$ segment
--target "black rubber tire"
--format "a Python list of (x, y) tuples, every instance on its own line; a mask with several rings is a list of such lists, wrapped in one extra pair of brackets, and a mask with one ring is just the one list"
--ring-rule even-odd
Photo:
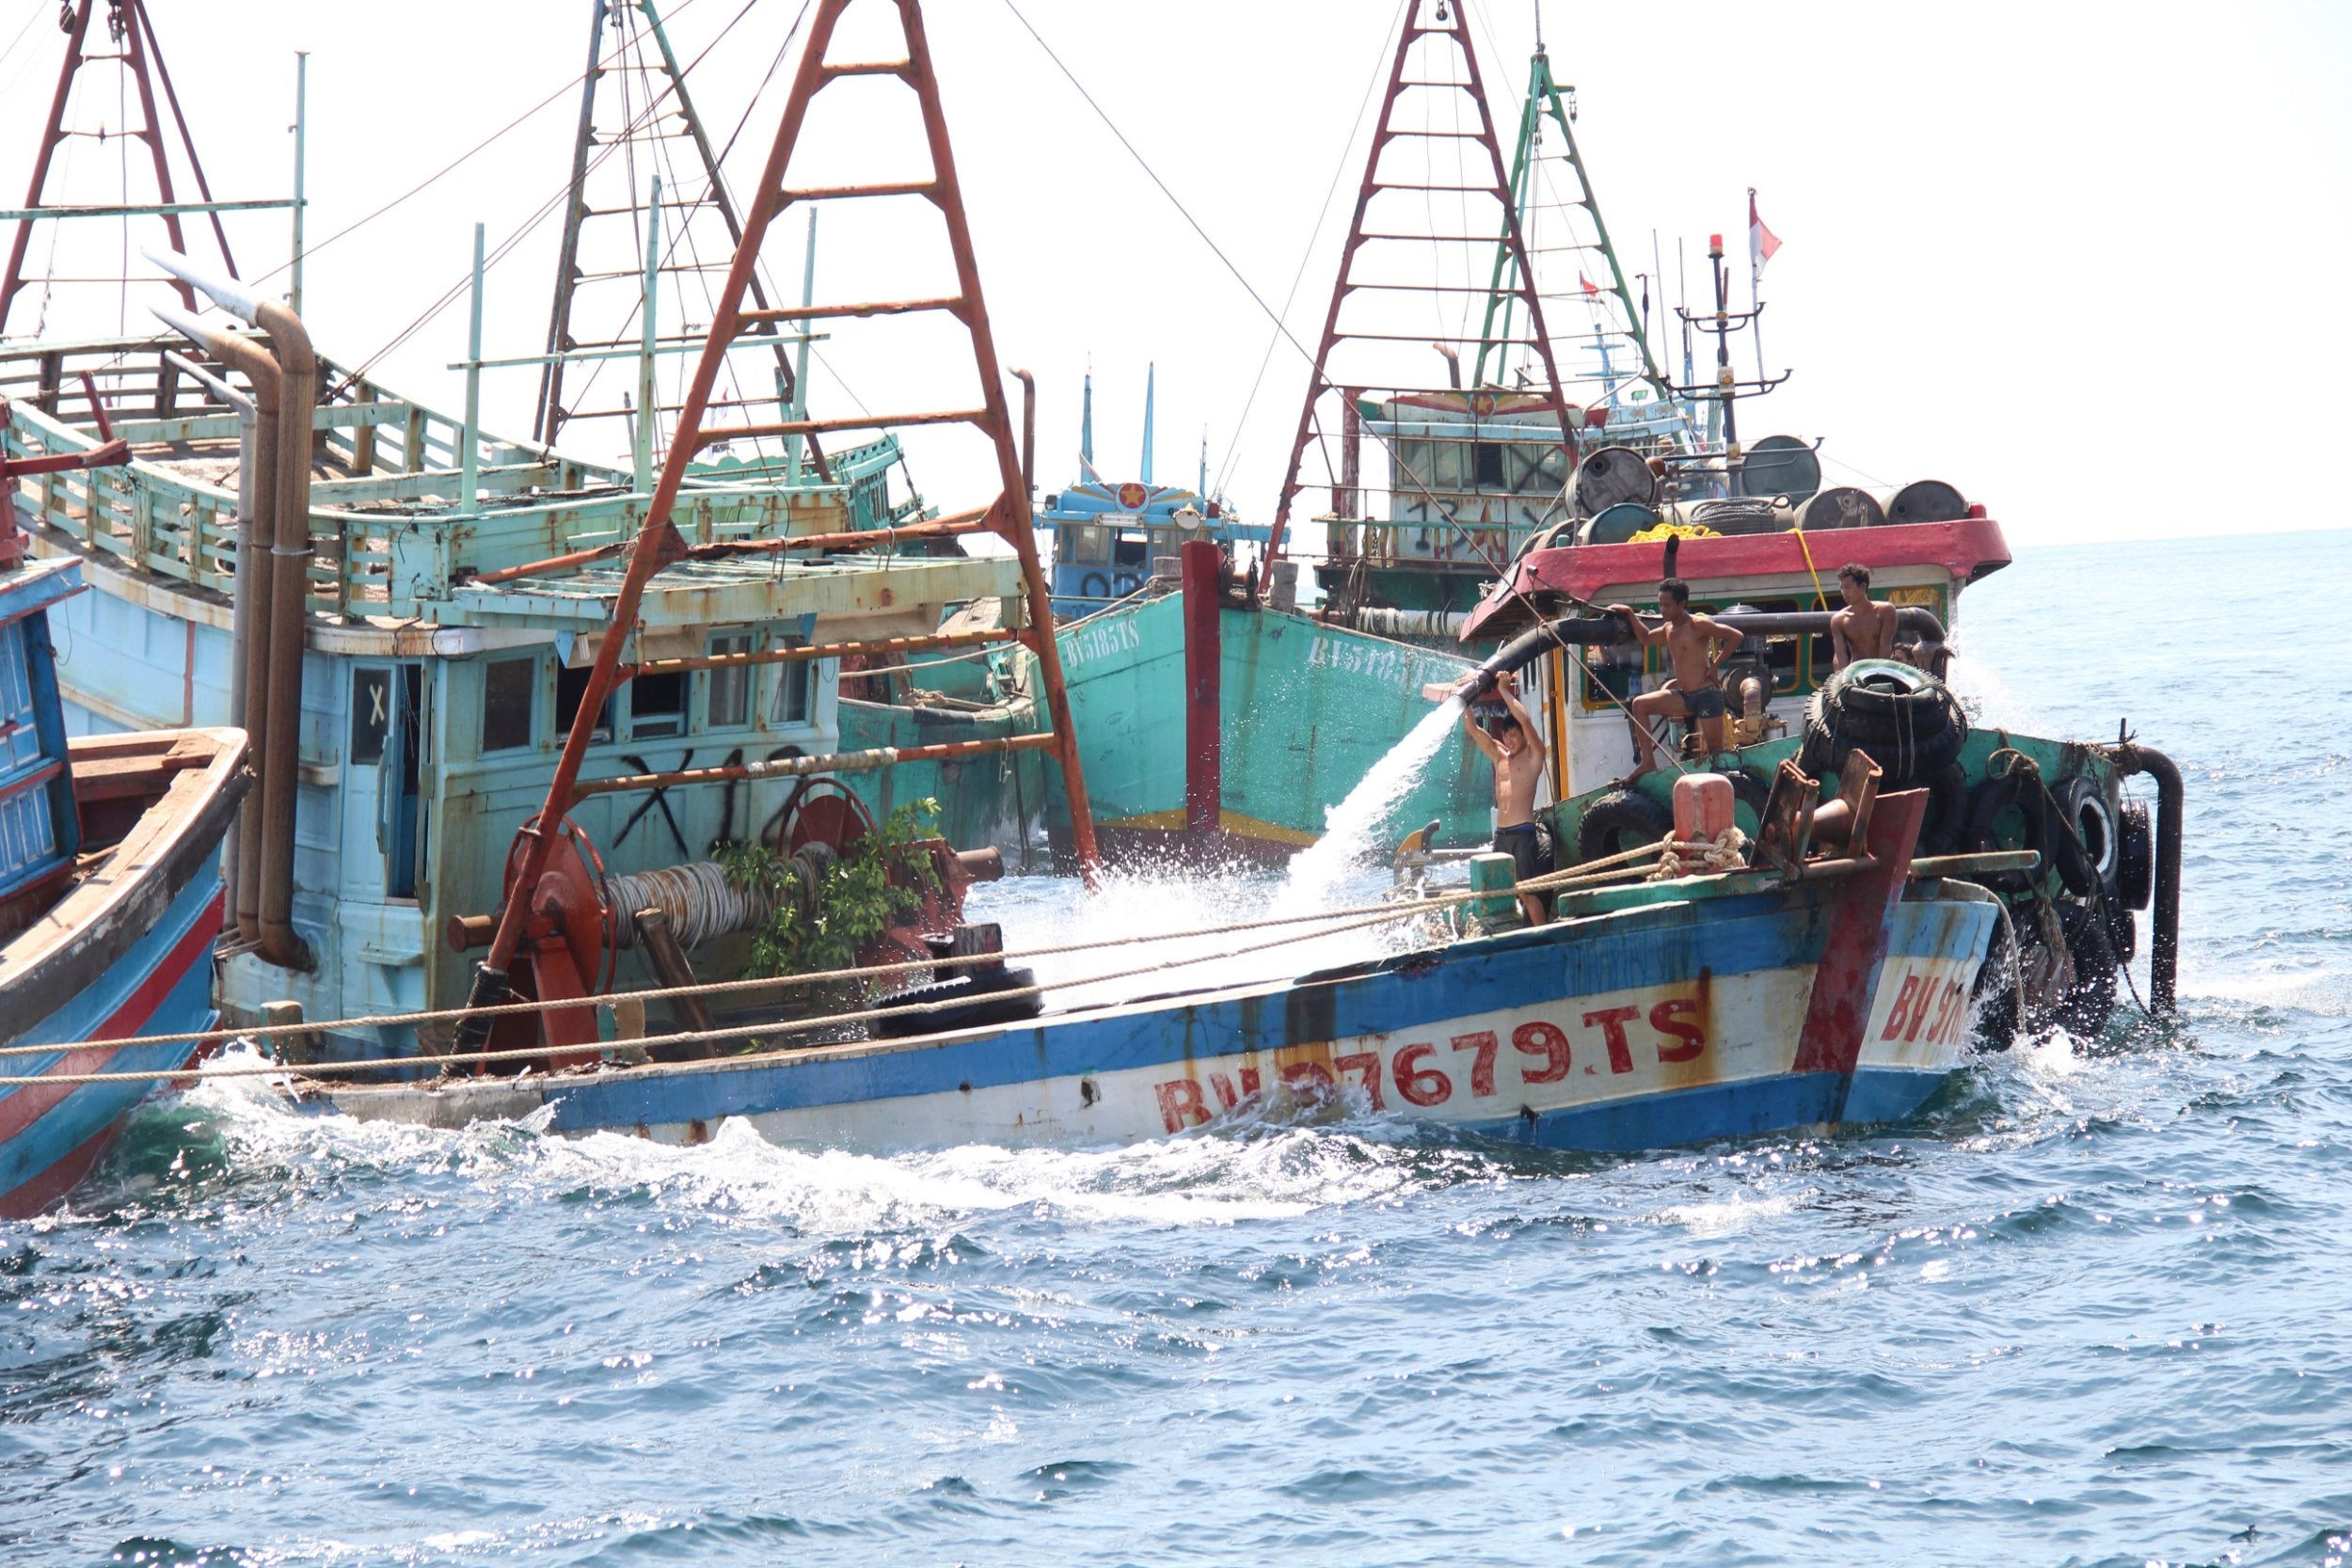
[(1908, 787), (1955, 763), (1967, 737), (1966, 723), (1954, 704), (1948, 710), (1925, 709), (1907, 736), (1887, 727), (1889, 721), (1880, 718), (1861, 718), (1835, 705), (1828, 688), (1809, 699), (1799, 765), (1817, 777), (1826, 778), (1840, 773), (1852, 752), (1862, 750), (1882, 770), (1882, 790)]
[(1673, 816), (1670, 809), (1638, 791), (1619, 789), (1599, 798), (1586, 809), (1579, 824), (1577, 852), (1580, 863), (1596, 860), (1662, 840), (1672, 832)]
[(1769, 776), (1755, 768), (1731, 771), (1728, 775), (1737, 804), (1746, 807), (1757, 825), (1756, 829), (1745, 830), (1753, 835), (1759, 831), (1764, 812), (1769, 800), (1771, 785)]
[(2124, 800), (2119, 823), (2116, 892), (2120, 903), (2129, 911), (2149, 909), (2153, 896), (2154, 848), (2150, 813), (2144, 801)]
[(1955, 761), (1923, 781), (1930, 797), (1919, 837), (1920, 852), (1931, 856), (1959, 852), (1965, 846), (1969, 825), (1969, 785), (1965, 769)]
[(2057, 1006), (2057, 1021), (2080, 1041), (2095, 1042), (2103, 1033), (2115, 1004), (2118, 960), (2098, 911), (2093, 906), (2068, 900), (2058, 901), (2058, 917), (2075, 970), (2075, 984)]
[(2052, 793), (2062, 821), (2082, 843), (2089, 872), (2102, 882), (2111, 897), (2118, 893), (2121, 831), (2115, 808), (2096, 778), (2079, 774), (2061, 780)]
[(881, 1008), (928, 1004), (927, 1010), (871, 1020), (868, 1031), (878, 1037), (894, 1038), (1013, 1022), (1038, 1016), (1043, 1009), (1042, 994), (1004, 997), (993, 994), (1006, 990), (1020, 990), (1037, 985), (1032, 970), (1009, 967), (971, 972), (880, 998), (873, 1005)]
[(2023, 1000), (2017, 982), (2016, 938), (2011, 919), (2005, 906), (1999, 909), (1991, 948), (1972, 988), (1973, 1042), (1979, 1051), (2005, 1051), (2010, 1049), (2023, 1025)]
[(1940, 707), (1944, 689), (1933, 678), (1915, 667), (1892, 659), (1861, 660), (1835, 673), (1823, 688), (1833, 705), (1861, 718), (1882, 717), (1890, 719), (1928, 707)]
[[(2006, 775), (1979, 781), (1968, 792), (1965, 841), (1970, 850), (1980, 852), (2024, 847), (2047, 856), (2048, 823), (2041, 807), (2040, 792), (2025, 789), (2026, 775), (2013, 771)], [(1989, 889), (2008, 897), (2027, 893), (2041, 877), (2039, 869), (1986, 873), (1974, 879)], [(2014, 807), (2024, 822), (2019, 843), (2013, 845), (1994, 826), (2000, 816)]]

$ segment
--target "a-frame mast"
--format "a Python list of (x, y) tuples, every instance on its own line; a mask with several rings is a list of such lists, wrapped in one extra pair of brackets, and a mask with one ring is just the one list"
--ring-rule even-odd
[[(898, 11), (905, 53), (902, 57), (835, 62), (827, 58), (837, 23), (855, 0), (816, 0), (809, 36), (701, 352), (604, 635), (599, 638), (584, 692), (551, 776), (544, 808), (517, 842), (521, 859), (469, 1005), (480, 1007), (504, 999), (509, 967), (522, 938), (530, 895), (543, 873), (564, 815), (579, 798), (580, 773), (599, 712), (620, 679), (622, 650), (635, 629), (644, 595), (654, 575), (691, 553), (672, 515), (696, 453), (720, 442), (914, 426), (969, 426), (993, 444), (1000, 490), (977, 522), (1009, 544), (1020, 561), (1028, 611), (1022, 637), (1038, 657), (1048, 702), (1077, 858), (1089, 881), (1099, 873), (1099, 859), (1022, 466), (918, 0), (863, 0), (869, 8), (888, 3)], [(980, 401), (979, 407), (718, 425), (705, 423), (728, 349), (740, 338), (787, 324), (934, 314), (951, 316), (968, 334)], [(746, 309), (753, 274), (774, 220), (790, 205), (846, 199), (928, 201), (944, 221), (957, 280), (953, 295)], [(787, 183), (812, 99), (843, 78), (897, 78), (915, 97), (931, 166), (920, 178), (793, 189)], [(458, 1032), (461, 1046), (486, 1037), (489, 1020), (476, 1013)]]
[[(13, 301), (30, 280), (24, 272), (35, 223), (50, 216), (151, 215), (161, 217), (172, 251), (185, 254), (183, 214), (208, 214), (224, 266), (231, 277), (238, 276), (220, 214), (223, 204), (215, 202), (142, 0), (77, 0), (60, 19), (68, 42), (34, 164), (22, 215), (18, 217), (4, 277), (0, 277), (0, 332), (4, 332)], [(100, 208), (44, 208), (44, 199), (56, 151), (70, 136), (84, 134), (65, 124), (75, 81), (86, 65), (113, 62), (129, 76), (143, 121), (137, 128), (122, 127), (114, 132), (144, 142), (151, 164), (158, 198), (153, 204), (133, 205), (126, 191), (122, 204)], [(178, 202), (169, 155), (172, 141), (181, 149), (201, 200), (190, 203)], [(89, 30), (103, 5), (112, 51), (90, 52)], [(159, 81), (172, 119), (168, 134), (159, 116), (155, 90)], [(194, 293), (184, 281), (173, 283), (189, 311), (196, 309)], [(288, 203), (230, 203), (240, 208)]]
[[(1592, 245), (1572, 244), (1558, 249), (1598, 254), (1609, 274), (1602, 287), (1615, 299), (1627, 324), (1621, 333), (1638, 351), (1642, 378), (1664, 404), (1674, 402), (1669, 383), (1658, 365), (1645, 327), (1606, 226), (1573, 130), (1573, 120), (1552, 71), (1547, 50), (1540, 40), (1531, 61), (1529, 89), (1522, 110), (1512, 167), (1511, 187), (1522, 234), (1534, 233), (1542, 137), (1548, 127), (1557, 132), (1565, 147), (1564, 160), (1575, 177), (1577, 189), (1568, 203), (1588, 214), (1595, 235)], [(1485, 325), (1486, 336), (1495, 338), (1507, 338), (1519, 291), (1510, 285), (1517, 268), (1513, 253), (1499, 235)], [(1482, 342), (1476, 365), (1477, 379), (1484, 379), (1490, 352), (1494, 353), (1497, 379), (1505, 372), (1499, 347)]]
[[(533, 440), (552, 446), (571, 419), (612, 412), (573, 408), (565, 399), (565, 354), (635, 348), (639, 341), (625, 325), (642, 298), (643, 257), (628, 270), (583, 273), (582, 240), (592, 221), (626, 218), (632, 243), (645, 232), (647, 190), (609, 178), (600, 182), (620, 198), (599, 205), (591, 194), (600, 169), (629, 150), (642, 149), (647, 163), (666, 163), (661, 227), (668, 235), (654, 278), (695, 272), (719, 276), (719, 264), (703, 262), (692, 247), (697, 214), (714, 214), (723, 226), (729, 256), (743, 239), (744, 228), (654, 0), (590, 0), (592, 24), (546, 350), (550, 358), (543, 371), (533, 423)], [(595, 293), (615, 297), (609, 337), (576, 340), (573, 327), (584, 283)], [(771, 325), (757, 335), (774, 338), (777, 404), (788, 407), (797, 383), (786, 338)], [(694, 161), (682, 167), (663, 150), (681, 132)], [(748, 282), (751, 299), (762, 310), (771, 303), (756, 271)], [(831, 480), (822, 449), (812, 437), (809, 450), (820, 477)], [(620, 114), (609, 123), (598, 119), (599, 103), (610, 108), (617, 97)], [(661, 409), (633, 409), (635, 420), (658, 422)]]
[[(1397, 385), (1386, 377), (1334, 373), (1333, 354), (1346, 345), (1433, 342), (1450, 352), (1464, 344), (1532, 348), (1544, 368), (1543, 388), (1559, 420), (1561, 444), (1573, 463), (1577, 442), (1530, 267), (1517, 204), (1470, 37), (1466, 0), (1409, 0), (1392, 62), (1258, 579), (1261, 593), (1270, 584), (1295, 498), (1304, 486), (1300, 465), (1318, 430), (1317, 406), (1327, 392), (1348, 400), (1348, 388), (1376, 387), (1399, 394), (1453, 392), (1457, 387)], [(1495, 202), (1494, 230), (1517, 265), (1515, 294), (1525, 304), (1530, 330), (1525, 339), (1496, 338), (1489, 325), (1475, 338), (1387, 331), (1347, 321), (1350, 301), (1417, 289), (1376, 275), (1384, 268), (1409, 265), (1435, 246), (1493, 243), (1471, 217), (1457, 234), (1442, 230), (1438, 214), (1438, 194), (1461, 199), (1463, 209), (1481, 197)], [(1438, 151), (1472, 146), (1486, 156), (1446, 160), (1465, 166), (1456, 184), (1437, 181)], [(1425, 92), (1451, 99), (1445, 118), (1419, 101), (1421, 125), (1399, 113), (1408, 95)], [(1391, 192), (1411, 193), (1421, 199), (1377, 201)], [(1384, 178), (1384, 159), (1399, 166)]]

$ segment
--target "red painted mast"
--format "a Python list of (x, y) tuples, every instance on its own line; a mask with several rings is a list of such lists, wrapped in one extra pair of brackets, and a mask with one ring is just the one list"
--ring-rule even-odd
[[(1258, 583), (1263, 594), (1281, 549), (1294, 501), (1304, 486), (1300, 466), (1318, 431), (1317, 407), (1327, 392), (1347, 399), (1375, 387), (1394, 394), (1452, 392), (1455, 387), (1394, 385), (1355, 364), (1335, 374), (1331, 360), (1343, 346), (1429, 342), (1445, 352), (1464, 345), (1532, 347), (1543, 364), (1546, 389), (1560, 421), (1562, 445), (1573, 465), (1578, 448), (1509, 181), (1470, 33), (1465, 0), (1409, 0), (1303, 405)], [(1516, 264), (1516, 293), (1527, 309), (1529, 338), (1454, 337), (1390, 331), (1343, 320), (1351, 299), (1416, 290), (1394, 280), (1395, 271), (1441, 244), (1493, 245), (1500, 238)], [(1486, 155), (1457, 184), (1435, 182), (1436, 152), (1472, 144)], [(1448, 114), (1429, 105), (1416, 117), (1398, 113), (1406, 94), (1424, 92), (1455, 97)], [(1473, 214), (1458, 233), (1443, 231), (1438, 196), (1458, 199)], [(1336, 485), (1359, 496), (1353, 467), (1343, 459), (1335, 476)], [(1486, 218), (1473, 208), (1482, 198), (1495, 204), (1490, 231), (1474, 232)], [(1383, 178), (1383, 157), (1396, 152), (1398, 167), (1393, 178)], [(1380, 202), (1375, 214), (1375, 198), (1391, 192), (1409, 193), (1407, 199)], [(1483, 285), (1467, 291), (1485, 297), (1494, 292)], [(1444, 70), (1449, 61), (1459, 63), (1460, 75)], [(1436, 293), (1463, 293), (1433, 285)]]
[[(711, 325), (589, 675), (541, 811), (520, 836), (516, 865), (487, 957), (477, 974), (469, 1006), (505, 1000), (509, 970), (564, 814), (581, 796), (580, 774), (598, 714), (623, 674), (622, 657), (651, 578), (690, 552), (672, 516), (689, 464), (705, 449), (731, 440), (948, 423), (971, 425), (993, 440), (1001, 492), (984, 514), (985, 525), (1012, 546), (1021, 563), (1030, 617), (1021, 636), (1041, 660), (1079, 864), (1090, 882), (1100, 873), (1095, 837), (1048, 607), (1049, 594), (1038, 557), (1027, 495), (918, 0), (895, 0), (906, 50), (904, 58), (834, 62), (826, 58), (836, 25), (854, 0), (818, 0), (804, 50), (724, 285), (712, 308)], [(968, 332), (983, 405), (975, 408), (710, 426), (705, 420), (727, 349), (739, 338), (782, 325), (930, 312), (951, 314)], [(791, 203), (833, 199), (927, 199), (944, 220), (958, 281), (954, 296), (744, 309), (745, 298), (771, 224)], [(895, 76), (914, 93), (932, 167), (922, 179), (796, 189), (786, 184), (812, 99), (838, 79)], [(459, 1049), (477, 1049), (493, 1021), (476, 1014), (460, 1025)]]
[[(26, 210), (41, 209), (56, 150), (69, 136), (89, 133), (67, 128), (66, 118), (77, 76), (87, 64), (113, 63), (127, 73), (143, 119), (138, 127), (119, 126), (110, 134), (134, 137), (145, 144), (151, 163), (161, 217), (173, 253), (186, 253), (166, 132), (157, 113), (156, 85), (159, 80), (171, 115), (171, 129), (201, 198), (195, 208), (210, 212), (212, 227), (229, 277), (237, 277), (226, 234), (145, 8), (145, 0), (77, 0), (60, 20), (68, 40), (24, 204)], [(24, 270), (37, 215), (18, 219), (4, 277), (0, 277), (0, 331), (5, 331), (13, 301), (29, 281)], [(91, 53), (88, 33), (103, 6), (113, 52)], [(197, 309), (194, 293), (184, 281), (174, 282), (187, 310)], [(126, 191), (120, 207), (133, 213), (139, 210)]]

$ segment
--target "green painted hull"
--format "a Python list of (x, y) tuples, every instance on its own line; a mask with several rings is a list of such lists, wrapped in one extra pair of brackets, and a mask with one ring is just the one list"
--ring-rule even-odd
[[(1277, 862), (1321, 835), (1327, 812), (1432, 709), (1423, 686), (1458, 680), (1473, 667), (1464, 659), (1277, 611), (1226, 608), (1222, 612), (1222, 778), (1220, 835), (1214, 846), (1184, 846), (1184, 625), (1182, 596), (1171, 594), (1118, 607), (1065, 626), (1057, 633), (1093, 816), (1106, 856), (1115, 860), (1179, 850)], [(1442, 843), (1461, 847), (1490, 837), (1490, 780), (1487, 767), (1456, 734), (1393, 814), (1390, 827), (1394, 837), (1437, 818)], [(1067, 826), (1057, 777), (1050, 799), (1056, 827)]]
[[(1029, 751), (908, 764), (837, 775), (879, 818), (909, 801), (929, 797), (940, 804), (938, 832), (960, 851), (994, 846), (1004, 851), (1009, 870), (1021, 870), (1032, 826), (1045, 807), (1048, 776), (1057, 772), (1048, 753)], [(842, 698), (837, 705), (841, 749), (847, 752), (890, 747), (901, 749), (1032, 733), (1043, 728), (1036, 704), (1025, 696), (974, 712), (940, 707), (906, 707)]]

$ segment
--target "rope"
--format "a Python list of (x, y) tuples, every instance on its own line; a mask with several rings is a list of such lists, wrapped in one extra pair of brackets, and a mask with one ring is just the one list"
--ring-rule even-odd
[(657, 908), (664, 912), (680, 949), (691, 951), (713, 937), (753, 928), (764, 923), (771, 912), (771, 900), (762, 890), (739, 886), (728, 878), (723, 867), (711, 861), (697, 861), (675, 866), (609, 878), (607, 884), (612, 904), (615, 943), (628, 949), (639, 945), (636, 918), (638, 911)]
[[(848, 1023), (919, 1014), (960, 1003), (953, 1001), (888, 1006), (832, 1015), (647, 1037), (663, 1045), (712, 1044), (782, 1035), (798, 1035)], [(299, 1077), (416, 1067), (421, 1064), (483, 1063), (543, 1057), (581, 1050), (582, 1046), (538, 1046), (422, 1056), (414, 1055), (306, 1065)], [(990, 991), (991, 1000), (1041, 996), (1051, 990), (1093, 986), (1238, 955), (1187, 955), (1074, 980)], [(148, 1083), (188, 1075), (184, 1069), (151, 1071), (0, 1077), (0, 1086)], [(1343, 926), (1281, 937), (1258, 944), (1258, 950), (1378, 925), (1424, 911), (1426, 904)], [(205, 1068), (197, 1075), (204, 1079), (286, 1076), (287, 1067), (276, 1064)], [(726, 1058), (723, 1065), (735, 1067), (779, 1059), (790, 1053), (780, 1049)], [(948, 1030), (924, 1036), (895, 1037), (886, 1042), (898, 1047), (944, 1038), (963, 1031)], [(1073, 1010), (1074, 1016), (1126, 1006), (1122, 1000)], [(713, 1065), (706, 1060), (691, 1065), (704, 1069)]]
[(1649, 873), (1648, 881), (1671, 880), (1696, 874), (1715, 873), (1746, 868), (1745, 835), (1735, 824), (1711, 839), (1678, 840), (1668, 838), (1658, 867)]
[(1802, 527), (1792, 527), (1788, 531), (1794, 536), (1799, 544), (1810, 576), (1817, 592), (1817, 599), (1823, 610), (1828, 609), (1825, 592), (1819, 571), (1810, 554), (1809, 546)]

